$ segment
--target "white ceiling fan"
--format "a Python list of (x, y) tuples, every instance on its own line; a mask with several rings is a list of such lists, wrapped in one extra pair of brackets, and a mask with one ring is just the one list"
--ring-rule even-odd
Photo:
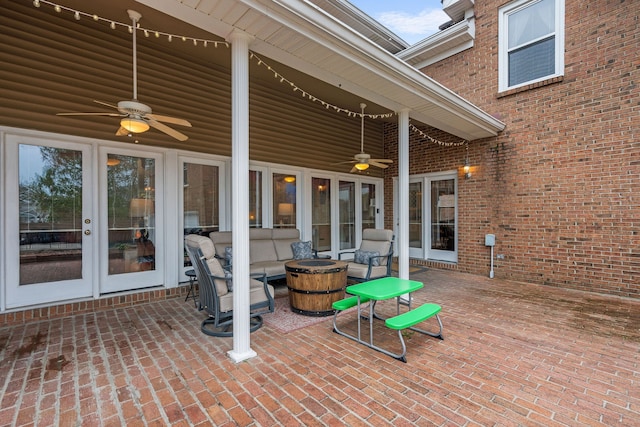
[(369, 168), (369, 166), (373, 166), (384, 169), (388, 168), (388, 164), (393, 163), (393, 161), (389, 159), (371, 159), (370, 155), (364, 152), (364, 111), (366, 107), (366, 104), (362, 103), (360, 104), (361, 110), (361, 152), (354, 155), (354, 160), (342, 163), (354, 163), (354, 165), (350, 172), (351, 173), (358, 171), (363, 171)]
[(177, 131), (161, 122), (191, 127), (191, 123), (186, 120), (163, 115), (153, 114), (151, 107), (138, 101), (137, 98), (137, 48), (136, 44), (137, 22), (141, 19), (141, 14), (132, 10), (127, 10), (128, 14), (132, 21), (133, 37), (133, 99), (120, 101), (115, 105), (103, 101), (93, 100), (97, 103), (118, 110), (117, 113), (100, 112), (60, 113), (56, 115), (67, 116), (102, 116), (121, 117), (120, 126), (116, 133), (117, 136), (123, 136), (132, 133), (141, 133), (146, 131), (152, 127), (180, 141), (184, 141), (189, 138), (181, 132)]

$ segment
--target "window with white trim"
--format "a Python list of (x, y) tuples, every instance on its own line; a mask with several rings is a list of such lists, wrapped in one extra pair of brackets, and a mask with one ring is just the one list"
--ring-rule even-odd
[(564, 0), (519, 0), (502, 7), (499, 11), (499, 90), (503, 91), (562, 75), (564, 67)]

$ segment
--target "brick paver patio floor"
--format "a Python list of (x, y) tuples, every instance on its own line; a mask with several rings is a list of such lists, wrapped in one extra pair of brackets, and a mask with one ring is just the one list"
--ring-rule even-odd
[[(425, 288), (414, 295), (416, 303), (429, 301), (441, 304), (445, 341), (409, 333), (406, 364), (332, 333), (331, 319), (284, 335), (266, 326), (252, 334), (252, 347), (259, 356), (235, 365), (226, 354), (233, 346), (232, 339), (207, 337), (198, 328), (204, 314), (195, 310), (192, 302), (176, 299), (9, 327), (0, 329), (0, 425), (24, 426), (216, 425), (221, 426), (323, 425), (420, 426), (583, 426), (640, 425), (640, 302), (438, 270), (431, 270), (411, 276), (425, 283)], [(393, 345), (393, 336), (380, 327), (380, 344)]]

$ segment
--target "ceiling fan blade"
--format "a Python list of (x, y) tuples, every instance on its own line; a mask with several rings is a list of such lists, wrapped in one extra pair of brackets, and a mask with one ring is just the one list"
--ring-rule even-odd
[(111, 104), (103, 101), (95, 100), (94, 101), (94, 102), (111, 108), (116, 109), (118, 108), (117, 105)]
[(121, 125), (117, 131), (115, 135), (118, 136), (125, 136), (129, 134), (129, 131), (123, 127)]
[(393, 160), (387, 159), (370, 159), (370, 161), (374, 161), (380, 163), (393, 163)]
[(94, 112), (77, 112), (79, 113), (71, 112), (65, 112), (63, 113), (58, 113), (55, 115), (64, 116), (102, 116), (119, 117), (122, 115), (118, 113)]
[(350, 171), (350, 173), (353, 173), (358, 171), (358, 169), (354, 166)]
[(375, 166), (379, 168), (385, 169), (389, 167), (388, 166), (387, 164), (380, 163), (376, 161), (372, 160), (370, 160), (369, 163), (369, 165)]
[(153, 114), (146, 114), (145, 117), (154, 120), (161, 122), (166, 122), (172, 124), (173, 124), (190, 127), (192, 126), (190, 122), (186, 120), (163, 115)]
[(180, 132), (173, 129), (157, 121), (152, 119), (148, 119), (147, 121), (150, 126), (160, 131), (165, 133), (170, 136), (180, 141), (185, 141), (189, 138)]

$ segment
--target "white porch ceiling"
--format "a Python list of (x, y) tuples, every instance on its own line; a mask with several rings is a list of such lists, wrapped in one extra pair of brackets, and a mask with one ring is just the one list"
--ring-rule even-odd
[(249, 47), (254, 51), (335, 87), (335, 93), (326, 96), (342, 100), (348, 108), (358, 112), (358, 104), (363, 100), (373, 102), (383, 109), (372, 114), (409, 109), (411, 119), (440, 129), (464, 139), (471, 140), (493, 136), (504, 128), (504, 124), (377, 45), (308, 1), (294, 0), (136, 0), (140, 3), (216, 35), (225, 38), (235, 29), (243, 31), (255, 38)]

